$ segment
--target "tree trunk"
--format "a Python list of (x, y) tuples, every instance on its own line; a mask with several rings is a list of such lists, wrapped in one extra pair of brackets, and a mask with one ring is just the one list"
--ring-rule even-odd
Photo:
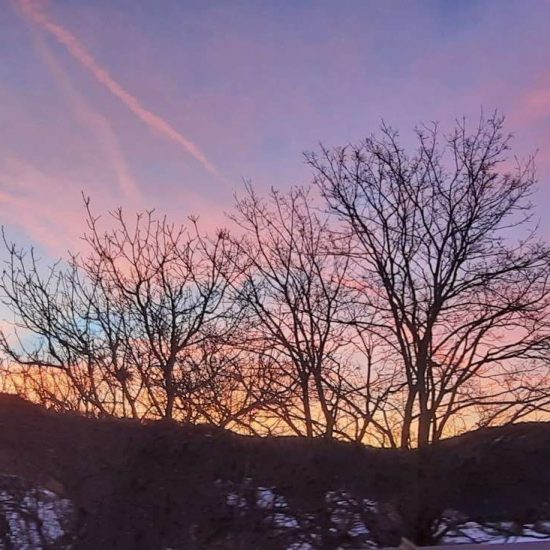
[(313, 437), (313, 423), (311, 414), (311, 410), (309, 390), (309, 376), (306, 374), (302, 374), (300, 377), (301, 383), (302, 397), (302, 401), (304, 409), (304, 416), (306, 431), (306, 435), (309, 439)]
[(174, 406), (175, 402), (175, 387), (173, 379), (173, 373), (175, 362), (175, 358), (170, 358), (165, 367), (165, 381), (166, 401), (166, 405), (164, 415), (164, 419), (169, 420), (173, 419)]
[(402, 449), (407, 449), (410, 447), (411, 429), (414, 402), (416, 395), (416, 387), (410, 385), (409, 387), (407, 398), (405, 405), (401, 435), (401, 443), (400, 445)]

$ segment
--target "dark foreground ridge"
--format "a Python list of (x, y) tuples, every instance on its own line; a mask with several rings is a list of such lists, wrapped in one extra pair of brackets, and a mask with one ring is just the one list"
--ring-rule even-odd
[(300, 550), (397, 546), (402, 535), (423, 544), (477, 540), (492, 536), (515, 541), (526, 535), (541, 538), (550, 535), (550, 424), (532, 423), (482, 430), (447, 440), (425, 453), (375, 449), (360, 445), (290, 437), (260, 438), (240, 436), (220, 429), (161, 422), (142, 424), (121, 419), (92, 420), (77, 415), (52, 413), (16, 397), (2, 394), (0, 398), (0, 548), (173, 549), (271, 549)]

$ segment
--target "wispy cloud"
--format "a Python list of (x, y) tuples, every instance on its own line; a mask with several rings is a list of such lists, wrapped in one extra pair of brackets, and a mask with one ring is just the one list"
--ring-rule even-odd
[(54, 256), (62, 255), (68, 250), (80, 246), (77, 238), (85, 228), (82, 217), (83, 210), (81, 197), (77, 191), (67, 193), (71, 183), (61, 178), (49, 175), (21, 158), (13, 157), (3, 157), (0, 161), (0, 211), (2, 222), (7, 228), (16, 227), (24, 231), (30, 241), (43, 247)]
[(56, 38), (58, 42), (64, 45), (72, 57), (91, 73), (96, 80), (118, 99), (143, 122), (151, 128), (180, 146), (202, 164), (209, 172), (218, 175), (218, 171), (201, 150), (191, 141), (161, 117), (145, 108), (140, 101), (115, 80), (107, 70), (99, 64), (97, 60), (88, 52), (75, 35), (59, 24), (44, 11), (42, 0), (19, 0), (18, 4), (22, 14), (41, 28)]
[(140, 192), (120, 147), (116, 134), (107, 118), (93, 109), (77, 91), (66, 73), (58, 62), (50, 48), (38, 35), (36, 41), (37, 51), (44, 61), (61, 90), (68, 100), (78, 120), (93, 134), (106, 157), (117, 178), (119, 187), (127, 200), (136, 201), (140, 199)]
[(530, 116), (532, 118), (546, 117), (550, 115), (550, 70), (542, 75), (536, 85), (525, 94), (524, 100), (522, 106), (526, 115)]

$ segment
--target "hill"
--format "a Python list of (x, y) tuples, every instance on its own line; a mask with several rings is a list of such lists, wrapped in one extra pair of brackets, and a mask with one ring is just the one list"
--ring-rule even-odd
[(422, 543), (508, 538), (548, 536), (550, 514), (550, 425), (545, 423), (522, 424), (482, 430), (446, 440), (424, 452), (369, 448), (361, 445), (291, 437), (269, 438), (246, 437), (212, 427), (160, 422), (145, 424), (116, 419), (90, 419), (74, 414), (55, 414), (17, 397), (4, 394), (0, 396), (0, 544), (7, 548), (158, 549), (263, 549), (366, 548), (398, 544), (402, 535)]

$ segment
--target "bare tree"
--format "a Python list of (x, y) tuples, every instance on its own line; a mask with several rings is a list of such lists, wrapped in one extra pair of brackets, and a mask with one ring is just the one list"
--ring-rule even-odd
[(261, 412), (268, 405), (268, 397), (272, 392), (272, 382), (267, 375), (271, 374), (271, 370), (265, 369), (255, 354), (247, 351), (234, 334), (215, 339), (211, 338), (202, 342), (193, 356), (189, 358), (190, 370), (195, 375), (188, 377), (186, 393), (192, 397), (192, 416), (186, 419), (193, 422), (206, 422), (223, 428), (232, 429), (244, 433), (259, 435), (267, 432), (263, 428), (260, 420)]
[[(84, 238), (90, 249), (88, 256), (73, 255), (66, 267), (61, 262), (44, 271), (32, 251), (26, 253), (7, 243), (9, 255), (0, 285), (5, 304), (12, 310), (21, 329), (16, 346), (3, 333), (0, 344), (9, 361), (27, 369), (19, 374), (40, 373), (33, 378), (36, 389), (52, 388), (50, 398), (60, 394), (56, 384), (66, 384), (65, 393), (75, 394), (97, 414), (115, 414), (134, 417), (195, 418), (194, 396), (204, 384), (212, 385), (212, 376), (221, 376), (221, 371), (212, 372), (205, 361), (204, 342), (218, 340), (235, 329), (240, 316), (227, 297), (227, 289), (232, 280), (232, 264), (230, 244), (221, 231), (212, 241), (201, 237), (194, 223), (191, 231), (156, 218), (152, 212), (137, 216), (133, 225), (126, 221), (120, 209), (113, 213), (115, 228), (102, 234), (86, 201), (88, 230)], [(48, 376), (52, 369), (60, 372), (62, 376)], [(41, 384), (46, 378), (50, 384)]]
[(534, 408), (537, 397), (535, 389), (544, 386), (548, 342), (549, 248), (537, 239), (531, 220), (530, 198), (535, 182), (533, 158), (511, 169), (507, 157), (510, 137), (503, 133), (503, 118), (497, 115), (489, 119), (481, 118), (478, 127), (469, 134), (463, 121), (447, 136), (441, 136), (436, 125), (417, 129), (417, 150), (409, 156), (401, 146), (397, 132), (383, 125), (380, 137), (370, 137), (359, 145), (307, 154), (307, 160), (315, 172), (315, 181), (331, 211), (342, 223), (338, 242), (352, 242), (351, 256), (356, 280), (361, 281), (363, 316), (355, 319), (355, 325), (382, 341), (398, 363), (402, 388), (401, 446), (423, 446), (442, 437), (457, 421), (472, 425), (472, 416), (481, 408), (491, 407), (494, 413), (523, 407), (514, 400), (521, 391)]
[(550, 337), (548, 318), (550, 250), (537, 236), (530, 199), (535, 183), (533, 158), (510, 168), (509, 137), (503, 133), (503, 119), (495, 114), (469, 133), (464, 122), (444, 137), (434, 125), (416, 130), (418, 149), (407, 155), (393, 129), (383, 125), (382, 135), (353, 146), (306, 155), (331, 216), (314, 207), (314, 191), (301, 189), (259, 197), (249, 185), (231, 217), (238, 227), (234, 235), (219, 230), (212, 239), (201, 235), (193, 219), (189, 229), (174, 225), (148, 211), (129, 223), (120, 209), (113, 213), (114, 228), (102, 233), (86, 201), (88, 230), (84, 238), (90, 252), (44, 268), (32, 249), (28, 253), (5, 240), (8, 256), (0, 283), (0, 296), (14, 314), (16, 333), (1, 332), (2, 370), (12, 376), (2, 382), (59, 410), (70, 408), (92, 414), (205, 421), (251, 433), (287, 433), (375, 441), (384, 446), (424, 446), (449, 434), (475, 426), (511, 422), (550, 410), (550, 377), (547, 366)]
[(350, 335), (349, 325), (343, 322), (349, 312), (351, 297), (348, 278), (349, 254), (335, 255), (327, 219), (315, 212), (312, 206), (312, 194), (297, 188), (285, 196), (273, 190), (267, 199), (262, 199), (248, 186), (246, 196), (237, 201), (236, 212), (231, 218), (240, 226), (241, 233), (234, 237), (240, 272), (238, 292), (251, 314), (248, 335), (250, 349), (255, 349), (262, 362), (278, 373), (273, 378), (272, 395), (265, 405), (295, 433), (309, 436), (322, 435), (329, 437), (345, 432), (345, 415), (353, 411), (345, 406), (360, 386), (354, 372), (353, 341)]

